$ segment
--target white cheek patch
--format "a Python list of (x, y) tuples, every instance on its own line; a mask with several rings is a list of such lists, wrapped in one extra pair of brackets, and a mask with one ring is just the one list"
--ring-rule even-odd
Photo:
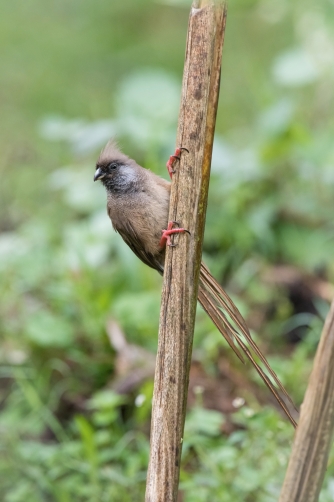
[(122, 165), (121, 169), (121, 173), (123, 178), (126, 178), (126, 181), (130, 184), (138, 180), (137, 179), (136, 173), (134, 168), (128, 165)]

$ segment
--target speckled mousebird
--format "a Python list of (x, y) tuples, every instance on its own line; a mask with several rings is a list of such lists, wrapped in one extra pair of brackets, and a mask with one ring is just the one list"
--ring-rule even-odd
[[(170, 193), (171, 183), (139, 165), (132, 159), (120, 151), (115, 142), (111, 140), (102, 151), (97, 162), (94, 181), (101, 180), (106, 189), (107, 195), (107, 210), (113, 226), (132, 250), (144, 263), (163, 274), (166, 244), (171, 245), (170, 239), (172, 234), (186, 232), (183, 228), (173, 228), (173, 223), (168, 223)], [(202, 262), (200, 272), (198, 300), (206, 312), (239, 358), (243, 361), (242, 352), (248, 357), (295, 427), (296, 423), (289, 410), (285, 398), (292, 403), (286, 391), (264, 356), (251, 337), (246, 323), (235, 305)], [(173, 171), (173, 165), (184, 149), (178, 148), (167, 164), (170, 175)], [(231, 318), (238, 329), (232, 326), (227, 317)], [(251, 351), (255, 353), (256, 361)]]

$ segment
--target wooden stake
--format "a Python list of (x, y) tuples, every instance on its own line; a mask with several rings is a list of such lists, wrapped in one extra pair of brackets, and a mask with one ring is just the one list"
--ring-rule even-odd
[(176, 221), (192, 233), (174, 236), (176, 248), (167, 248), (161, 306), (157, 360), (156, 366), (151, 427), (151, 448), (146, 490), (146, 502), (176, 502), (177, 498), (183, 434), (186, 409), (193, 336), (197, 299), (199, 274), (201, 259), (214, 131), (218, 101), (222, 50), (226, 16), (226, 6), (224, 1), (198, 0), (193, 3), (190, 14), (177, 139), (177, 145), (187, 148), (189, 152), (183, 151), (180, 162), (176, 164), (176, 171), (173, 177), (169, 221)]
[(312, 372), (301, 409), (300, 420), (297, 428), (291, 455), (279, 502), (316, 502), (319, 496), (328, 460), (329, 452), (332, 443), (334, 424), (334, 300), (325, 323), (317, 351)]

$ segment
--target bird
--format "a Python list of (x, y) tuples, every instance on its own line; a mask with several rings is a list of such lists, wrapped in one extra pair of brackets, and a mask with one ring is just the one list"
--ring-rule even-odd
[[(112, 139), (107, 144), (100, 154), (95, 167), (94, 181), (100, 180), (106, 189), (107, 197), (107, 211), (113, 227), (140, 260), (163, 275), (166, 245), (172, 245), (171, 238), (172, 234), (189, 232), (174, 222), (168, 222), (171, 183), (140, 165), (121, 151), (116, 142)], [(243, 354), (249, 359), (284, 411), (295, 428), (297, 424), (294, 418), (297, 411), (289, 395), (250, 334), (247, 324), (232, 300), (212, 275), (206, 265), (202, 261), (200, 271), (198, 301), (241, 361), (244, 362)], [(177, 148), (174, 155), (171, 155), (167, 163), (167, 168), (171, 178), (174, 171), (174, 165), (185, 148)]]

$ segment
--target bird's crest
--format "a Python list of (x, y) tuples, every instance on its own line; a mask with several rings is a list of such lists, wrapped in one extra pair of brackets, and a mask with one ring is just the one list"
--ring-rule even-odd
[(113, 138), (108, 141), (108, 142), (101, 152), (97, 162), (97, 165), (102, 165), (109, 162), (115, 160), (122, 161), (126, 161), (130, 158), (124, 154), (120, 149), (115, 139)]

